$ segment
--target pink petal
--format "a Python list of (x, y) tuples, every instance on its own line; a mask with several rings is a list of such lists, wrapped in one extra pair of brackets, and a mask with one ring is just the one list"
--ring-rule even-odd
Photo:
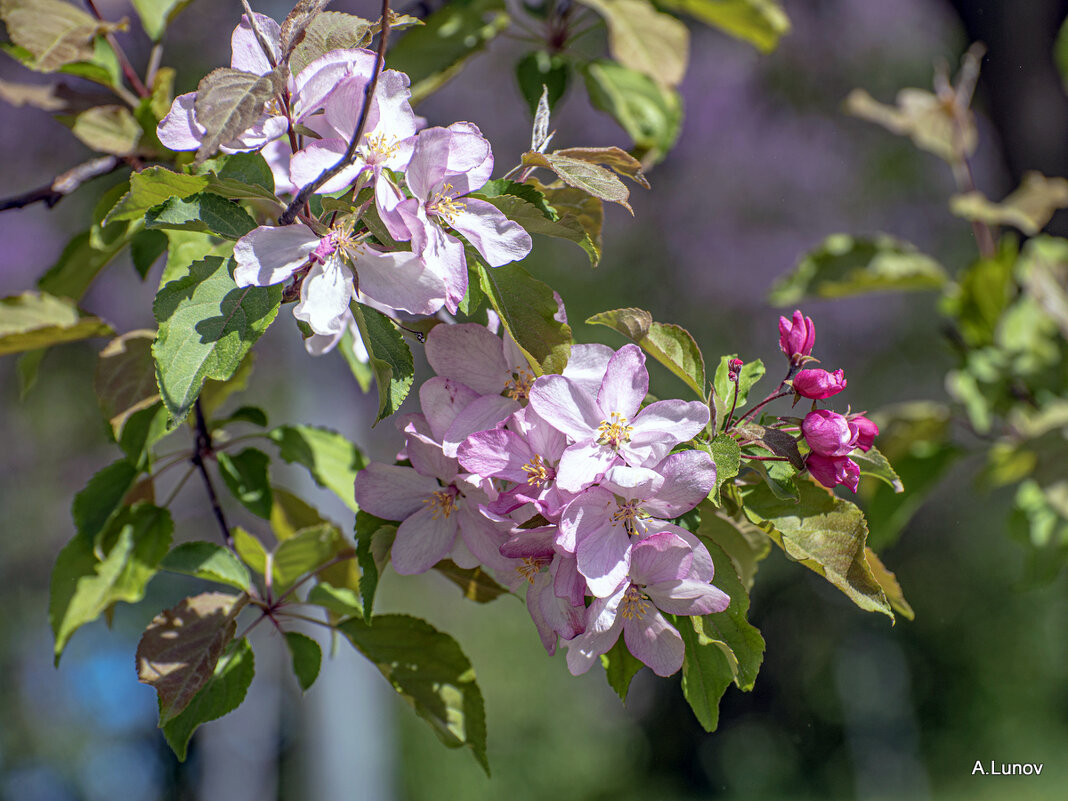
[(349, 76), (360, 75), (370, 78), (377, 57), (374, 52), (363, 49), (343, 49), (330, 51), (306, 66), (294, 79), (293, 105), (296, 121), (301, 122), (323, 106), (336, 85)]
[[(340, 139), (324, 139), (313, 142), (295, 154), (291, 160), (289, 175), (293, 184), (301, 187), (313, 182), (325, 171), (335, 166), (346, 150), (347, 142)], [(352, 184), (365, 167), (360, 162), (347, 167), (320, 187), (317, 192), (321, 194), (340, 192)]]
[(288, 129), (288, 120), (283, 116), (265, 113), (253, 125), (234, 138), (220, 146), (221, 152), (242, 152), (260, 149), (268, 143), (277, 139), (285, 134)]
[(623, 621), (624, 638), (629, 651), (658, 675), (664, 677), (672, 675), (681, 668), (684, 660), (684, 646), (681, 636), (657, 610), (651, 609), (643, 618), (634, 618)]
[(430, 429), (430, 437), (437, 442), (441, 442), (445, 434), (463, 409), (481, 396), (462, 383), (440, 376), (426, 380), (419, 390), (420, 403)]
[(161, 143), (168, 148), (175, 151), (197, 150), (206, 130), (196, 122), (194, 108), (196, 91), (175, 96), (170, 110), (157, 127), (157, 135)]
[(389, 520), (403, 520), (425, 506), (423, 501), (441, 488), (435, 479), (421, 475), (409, 467), (387, 465), (373, 462), (357, 474), (355, 481), (355, 498), (360, 508), (378, 517)]
[(239, 239), (234, 248), (234, 259), (236, 263), (234, 278), (238, 286), (266, 286), (283, 282), (305, 263), (320, 242), (320, 238), (307, 227), (299, 224), (279, 227), (260, 226)]
[(590, 440), (569, 446), (564, 450), (557, 468), (556, 485), (567, 492), (578, 492), (599, 480), (603, 473), (619, 462), (618, 456), (614, 450), (606, 446), (600, 445)]
[(713, 579), (715, 572), (714, 562), (707, 548), (696, 535), (681, 527), (661, 520), (653, 520), (648, 522), (648, 532), (641, 538), (644, 539), (660, 532), (668, 532), (684, 540), (691, 548), (693, 560), (687, 575), (683, 577), (700, 581), (708, 582)]
[(620, 348), (609, 362), (598, 393), (598, 406), (608, 414), (616, 412), (629, 421), (634, 419), (648, 391), (648, 374), (645, 367), (645, 357), (638, 346), (631, 344)]
[(630, 568), (632, 547), (631, 540), (622, 525), (614, 525), (606, 518), (602, 525), (580, 534), (576, 546), (576, 554), (578, 570), (586, 579), (590, 592), (597, 597), (605, 597), (613, 593), (626, 578)]
[(464, 208), (449, 221), (451, 227), (465, 237), (468, 241), (486, 260), (491, 268), (523, 259), (531, 252), (532, 242), (530, 235), (518, 224), (510, 220), (499, 209), (484, 201), (468, 197), (461, 201)]
[(572, 344), (569, 360), (562, 374), (577, 384), (592, 397), (596, 397), (607, 370), (608, 364), (615, 352), (610, 347), (600, 344)]
[(685, 615), (702, 615), (721, 612), (727, 609), (731, 600), (724, 592), (708, 583), (690, 579), (679, 579), (646, 585), (645, 591), (659, 609), (670, 614)]
[[(234, 30), (231, 37), (232, 56), (231, 61), (231, 68), (262, 75), (266, 74), (272, 70), (272, 66), (265, 55), (249, 21), (247, 15), (243, 15), (240, 23)], [(254, 13), (257, 25), (263, 35), (276, 63), (280, 60), (279, 42), (281, 33), (279, 24), (271, 18), (259, 13)]]
[(525, 440), (515, 433), (506, 429), (482, 430), (471, 435), (458, 447), (457, 456), (464, 469), (483, 477), (499, 478), (518, 483), (525, 483), (529, 475), (522, 470), (523, 465), (528, 463), (533, 456), (533, 452)]
[(448, 131), (458, 135), (450, 149), (449, 158), (446, 170), (446, 179), (454, 186), (450, 194), (454, 197), (463, 196), (484, 186), (491, 176), (494, 162), (490, 144), (482, 135), (478, 127), (471, 122), (457, 122), (449, 126)]
[(627, 463), (637, 466), (654, 466), (664, 459), (674, 446), (693, 437), (705, 427), (709, 420), (709, 411), (707, 406), (699, 401), (688, 402), (674, 399), (655, 402), (641, 410), (632, 422), (631, 440), (620, 449)]
[(641, 539), (634, 547), (631, 559), (631, 577), (634, 583), (644, 585), (685, 578), (689, 574), (693, 558), (691, 548), (685, 541), (671, 533), (661, 532)]
[(368, 246), (363, 246), (351, 254), (357, 274), (360, 289), (368, 298), (392, 308), (416, 314), (431, 314), (439, 310), (444, 304), (447, 290), (445, 283), (440, 276), (431, 271), (421, 259), (412, 253), (402, 251), (382, 252)]
[(664, 484), (664, 477), (659, 473), (651, 469), (630, 467), (623, 465), (616, 465), (607, 470), (600, 484), (615, 494), (628, 500), (653, 498), (659, 493)]
[(567, 662), (569, 671), (574, 675), (581, 675), (588, 671), (601, 654), (605, 653), (616, 643), (623, 625), (622, 617), (616, 613), (622, 592), (609, 599), (596, 599), (587, 610), (587, 621), (601, 621), (601, 626), (595, 627), (589, 623), (584, 633), (567, 642)]
[(440, 444), (428, 436), (429, 432), (424, 418), (420, 423), (412, 423), (405, 427), (407, 437), (405, 450), (408, 459), (416, 471), (423, 475), (438, 478), (444, 483), (452, 483), (458, 472), (458, 461), (444, 456)]
[(530, 403), (541, 418), (560, 431), (578, 441), (595, 439), (598, 426), (606, 418), (601, 409), (591, 396), (584, 391), (581, 386), (560, 375), (544, 375), (536, 380), (530, 392)]
[(441, 512), (439, 507), (427, 505), (406, 519), (398, 529), (391, 553), (393, 566), (397, 573), (404, 575), (418, 574), (427, 571), (440, 561), (448, 556), (453, 547), (458, 530), (458, 517), (455, 512), (446, 517)]
[(474, 433), (492, 429), (504, 424), (506, 420), (520, 408), (518, 402), (507, 397), (489, 395), (478, 398), (460, 412), (446, 433), (442, 441), (444, 454), (456, 457), (458, 446)]
[(405, 177), (414, 197), (423, 202), (428, 201), (441, 184), (447, 169), (453, 140), (456, 135), (444, 128), (436, 127), (419, 131)]
[(617, 505), (612, 493), (600, 487), (594, 487), (578, 495), (563, 513), (560, 522), (560, 533), (556, 542), (558, 548), (568, 553), (574, 553), (578, 542), (589, 533), (607, 524)]
[(510, 377), (509, 367), (504, 358), (502, 350), (503, 341), (477, 322), (453, 325), (437, 326), (429, 332), (426, 342), (426, 354), (427, 360), (436, 373), (457, 380), (479, 393), (485, 395), (501, 393)]
[(703, 451), (690, 450), (668, 455), (655, 469), (664, 479), (663, 484), (654, 496), (648, 496), (644, 508), (655, 517), (670, 518), (677, 517), (693, 508), (704, 499), (715, 485), (716, 469), (711, 457)]

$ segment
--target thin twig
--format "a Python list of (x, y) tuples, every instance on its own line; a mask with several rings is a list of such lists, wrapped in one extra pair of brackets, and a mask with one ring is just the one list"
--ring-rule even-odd
[(390, 27), (389, 12), (390, 0), (382, 0), (382, 25), (376, 60), (371, 79), (365, 88), (364, 97), (357, 126), (344, 154), (336, 164), (322, 173), (313, 181), (301, 189), (277, 221), (279, 225), (287, 225), (292, 223), (300, 210), (315, 190), (338, 174), (351, 163), (361, 140), (366, 126), (372, 101), (376, 90), (379, 77), (384, 64), (384, 58)]
[(352, 559), (356, 557), (356, 551), (352, 548), (348, 548), (337, 556), (317, 568), (303, 577), (291, 586), (274, 601), (275, 608), (281, 604), (299, 588), (308, 581), (330, 567)]
[(50, 209), (66, 196), (76, 190), (84, 183), (92, 179), (112, 172), (120, 168), (124, 162), (116, 156), (108, 155), (92, 159), (79, 165), (56, 177), (50, 184), (4, 200), (0, 200), (0, 212), (11, 209), (22, 208), (41, 201)]
[[(140, 79), (126, 55), (111, 32), (107, 32), (104, 37), (115, 53), (125, 76), (139, 97), (149, 97), (151, 93)], [(95, 5), (94, 0), (86, 0), (87, 5), (95, 17), (102, 22), (106, 21)]]
[(233, 538), (209, 474), (204, 461), (204, 456), (213, 453), (211, 437), (207, 427), (199, 398), (195, 404), (196, 426), (196, 446), (191, 460), (200, 472), (206, 489), (208, 493), (213, 512), (222, 532), (225, 544), (229, 548), (233, 549)]
[(186, 482), (197, 469), (194, 467), (190, 467), (188, 471), (181, 477), (161, 505), (165, 508), (169, 507)]
[(736, 425), (743, 422), (764, 406), (776, 399), (790, 395), (791, 391), (771, 394), (751, 409), (737, 421)]
[(787, 457), (775, 456), (766, 457), (746, 454), (742, 454), (741, 458), (750, 460), (761, 461), (780, 461), (785, 462), (790, 461)]
[(146, 71), (145, 85), (150, 86), (154, 83), (161, 64), (163, 52), (163, 47), (162, 42), (158, 42), (153, 45)]

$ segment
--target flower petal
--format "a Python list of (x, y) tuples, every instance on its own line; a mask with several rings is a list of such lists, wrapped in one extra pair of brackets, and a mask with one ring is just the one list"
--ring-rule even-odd
[(526, 483), (528, 476), (521, 468), (533, 458), (534, 453), (525, 440), (513, 431), (498, 428), (475, 432), (460, 444), (457, 451), (458, 459), (465, 470), (487, 478), (498, 478), (519, 483)]
[(723, 612), (730, 605), (730, 598), (724, 592), (708, 583), (690, 579), (680, 579), (646, 585), (645, 591), (659, 609), (670, 614), (685, 615), (702, 615)]
[(711, 457), (703, 451), (690, 450), (668, 455), (655, 469), (656, 473), (662, 475), (664, 480), (655, 497), (647, 495), (644, 509), (655, 517), (670, 518), (678, 517), (693, 508), (704, 499), (715, 485), (716, 469)]
[(597, 597), (605, 597), (613, 593), (626, 578), (630, 568), (632, 548), (630, 537), (622, 525), (613, 525), (606, 519), (603, 524), (581, 535), (576, 544), (576, 554), (578, 570), (586, 579), (590, 592)]
[(403, 520), (422, 508), (424, 500), (440, 489), (438, 482), (433, 478), (421, 475), (411, 468), (373, 462), (356, 474), (355, 483), (355, 498), (361, 509), (381, 518), (389, 520)]
[[(310, 184), (325, 171), (335, 166), (347, 149), (347, 142), (340, 139), (324, 139), (313, 142), (295, 154), (290, 161), (290, 178), (293, 184), (301, 187)], [(361, 162), (348, 166), (321, 186), (316, 191), (321, 194), (340, 192), (353, 183), (365, 167)]]
[(605, 419), (605, 415), (592, 397), (579, 385), (560, 375), (544, 375), (536, 380), (530, 392), (530, 403), (541, 418), (560, 431), (578, 441), (595, 439), (598, 426)]
[(429, 426), (431, 438), (437, 442), (441, 442), (445, 434), (463, 409), (480, 397), (476, 392), (460, 382), (441, 376), (437, 376), (426, 380), (419, 390), (420, 404)]
[(672, 675), (682, 667), (684, 656), (684, 646), (681, 636), (658, 611), (652, 610), (643, 617), (623, 621), (624, 638), (629, 651), (658, 675), (664, 677)]
[(308, 324), (316, 334), (333, 335), (345, 327), (345, 319), (354, 290), (352, 273), (342, 262), (339, 254), (335, 253), (322, 262), (316, 261), (301, 285), (301, 300), (294, 309), (294, 316)]
[(205, 133), (205, 128), (196, 122), (194, 108), (196, 91), (175, 96), (170, 110), (157, 127), (157, 135), (161, 143), (168, 148), (175, 151), (197, 150)]
[(660, 463), (674, 446), (693, 437), (706, 426), (709, 420), (709, 408), (700, 401), (689, 402), (673, 399), (654, 402), (640, 411), (632, 422), (633, 429), (630, 441), (621, 448), (622, 455), (629, 465), (649, 467)]
[[(234, 30), (231, 37), (232, 56), (231, 61), (231, 68), (264, 76), (272, 70), (271, 64), (266, 57), (249, 21), (247, 15), (243, 15), (240, 23)], [(273, 19), (265, 15), (254, 12), (257, 27), (264, 37), (276, 64), (281, 58), (279, 43), (281, 33), (279, 24)]]
[(599, 480), (603, 474), (619, 461), (617, 453), (607, 446), (600, 445), (590, 439), (570, 446), (564, 450), (557, 468), (556, 485), (567, 492), (578, 492)]
[(531, 252), (532, 242), (530, 234), (518, 224), (510, 220), (494, 206), (482, 200), (466, 197), (462, 202), (463, 208), (448, 221), (451, 227), (465, 237), (486, 260), (490, 267), (496, 267), (525, 258)]
[(630, 344), (619, 349), (609, 362), (597, 396), (599, 407), (607, 413), (617, 412), (629, 421), (634, 419), (648, 391), (648, 375), (645, 365), (645, 356), (637, 345)]
[(635, 584), (646, 585), (667, 581), (686, 578), (689, 574), (693, 558), (691, 548), (685, 541), (671, 533), (661, 532), (641, 539), (633, 548), (630, 573)]
[(403, 251), (383, 252), (364, 245), (351, 256), (357, 273), (360, 291), (371, 299), (392, 308), (415, 314), (431, 314), (439, 310), (445, 302), (447, 291), (445, 281), (435, 273), (415, 254)]
[(296, 122), (302, 122), (315, 112), (324, 107), (326, 101), (336, 86), (348, 76), (358, 75), (369, 78), (373, 70), (377, 55), (369, 49), (347, 49), (332, 50), (308, 64), (294, 79), (293, 106)]
[(436, 373), (459, 381), (479, 393), (485, 395), (497, 395), (501, 393), (509, 379), (509, 367), (504, 358), (502, 340), (477, 322), (452, 325), (440, 325), (433, 328), (427, 336), (425, 347), (427, 360)]
[(407, 518), (399, 527), (391, 551), (393, 567), (399, 575), (412, 575), (427, 571), (440, 561), (448, 556), (453, 547), (458, 530), (458, 518), (456, 514), (443, 515), (440, 509), (428, 505)]
[(486, 395), (477, 399), (459, 413), (442, 440), (444, 454), (456, 457), (458, 446), (474, 433), (492, 429), (504, 424), (506, 420), (520, 408), (519, 403), (511, 398), (492, 395)]
[(236, 263), (234, 278), (239, 287), (266, 286), (283, 282), (305, 263), (321, 239), (303, 224), (278, 227), (260, 226), (239, 239), (234, 248), (234, 259)]
[(610, 347), (600, 344), (577, 344), (572, 346), (568, 362), (562, 374), (580, 386), (592, 397), (596, 397), (607, 370), (608, 364), (615, 352)]

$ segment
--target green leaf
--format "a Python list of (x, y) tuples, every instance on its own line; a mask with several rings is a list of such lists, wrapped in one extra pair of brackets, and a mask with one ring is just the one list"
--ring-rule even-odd
[(571, 68), (568, 60), (559, 54), (553, 54), (543, 50), (532, 50), (516, 63), (516, 75), (521, 94), (528, 104), (532, 115), (536, 112), (544, 87), (548, 89), (547, 101), (550, 108), (554, 108), (566, 91), (570, 77)]
[(267, 552), (261, 541), (254, 535), (239, 526), (232, 529), (234, 551), (243, 562), (255, 571), (263, 576), (266, 572)]
[(291, 631), (285, 633), (285, 639), (292, 658), (293, 669), (299, 685), (303, 691), (307, 691), (313, 684), (320, 672), (322, 656), (320, 647), (316, 641), (305, 635)]
[(158, 398), (155, 402), (147, 407), (133, 412), (123, 423), (120, 431), (117, 436), (117, 442), (126, 455), (129, 461), (143, 471), (147, 471), (151, 462), (151, 448), (169, 433), (168, 426), (169, 416)]
[(108, 324), (96, 317), (82, 316), (72, 301), (40, 292), (26, 292), (20, 295), (0, 299), (0, 355), (19, 352), (96, 337), (113, 335), (114, 331)]
[(931, 153), (951, 164), (957, 163), (962, 155), (969, 156), (974, 153), (978, 139), (974, 118), (969, 111), (962, 121), (955, 111), (954, 104), (948, 104), (930, 91), (906, 87), (899, 92), (894, 106), (883, 104), (877, 101), (867, 92), (857, 88), (846, 97), (845, 106), (847, 113), (876, 124), (895, 134), (909, 137), (917, 148)]
[(98, 471), (84, 488), (75, 495), (72, 505), (72, 517), (79, 535), (92, 541), (100, 534), (123, 505), (123, 500), (135, 483), (140, 471), (126, 459), (122, 459)]
[(179, 604), (156, 615), (143, 634), (138, 646), (136, 656), (139, 681), (153, 687), (158, 693), (161, 726), (183, 711), (211, 679), (221, 656), (236, 634), (236, 616), (248, 602), (248, 596), (211, 592), (183, 599)]
[(229, 378), (221, 381), (210, 379), (206, 380), (199, 397), (200, 405), (205, 416), (209, 418), (215, 414), (226, 402), (233, 395), (246, 390), (253, 370), (256, 356), (255, 351), (250, 350), (241, 361), (237, 368)]
[(612, 647), (606, 653), (601, 655), (600, 660), (605, 670), (606, 678), (610, 687), (614, 690), (622, 702), (626, 701), (631, 681), (638, 671), (644, 667), (643, 663), (631, 654), (626, 645), (624, 638), (620, 636)]
[(278, 446), (281, 459), (304, 466), (318, 485), (331, 490), (354, 512), (358, 509), (354, 496), (354, 482), (357, 473), (366, 466), (366, 461), (359, 449), (345, 437), (328, 429), (304, 425), (291, 426), (281, 426), (268, 432), (268, 436)]
[(370, 364), (375, 376), (379, 397), (379, 407), (375, 423), (395, 413), (410, 391), (414, 378), (414, 364), (409, 347), (390, 318), (368, 306), (353, 301), (351, 307), (370, 359)]
[(270, 517), (271, 527), (277, 539), (281, 541), (292, 537), (300, 530), (321, 524), (326, 522), (315, 508), (294, 494), (285, 489), (275, 486), (272, 490), (273, 504)]
[(174, 197), (151, 209), (145, 214), (145, 228), (150, 229), (171, 229), (212, 233), (227, 239), (237, 240), (256, 227), (256, 223), (246, 211), (235, 203), (213, 193), (203, 192), (184, 198)]
[(603, 248), (602, 233), (604, 210), (603, 201), (579, 189), (567, 186), (562, 186), (550, 188), (543, 185), (534, 177), (527, 182), (538, 190), (557, 216), (557, 223), (568, 228), (579, 228), (584, 234), (584, 239), (578, 243), (587, 253), (592, 267), (596, 267), (600, 260)]
[(90, 231), (86, 231), (75, 236), (65, 247), (56, 263), (48, 270), (38, 283), (41, 291), (79, 301), (99, 272), (126, 246), (127, 242), (124, 238), (115, 241), (106, 247), (98, 248), (92, 243)]
[(206, 130), (194, 161), (199, 164), (218, 150), (219, 146), (229, 142), (255, 124), (262, 114), (265, 106), (283, 87), (285, 79), (283, 69), (277, 69), (265, 75), (261, 75), (226, 67), (215, 69), (203, 78), (198, 85), (194, 107), (197, 123)]
[(860, 467), (861, 474), (872, 476), (879, 479), (891, 487), (895, 493), (904, 493), (904, 487), (900, 478), (884, 455), (876, 447), (872, 447), (866, 452), (857, 450), (850, 454), (850, 458)]
[(719, 434), (709, 442), (709, 450), (716, 467), (716, 483), (709, 497), (716, 505), (720, 506), (720, 495), (721, 489), (724, 484), (733, 480), (739, 473), (741, 462), (741, 452), (737, 440), (732, 436), (725, 434)]
[(779, 279), (769, 292), (769, 302), (779, 306), (788, 306), (810, 297), (835, 298), (882, 291), (917, 291), (940, 290), (948, 281), (942, 266), (907, 242), (883, 235), (868, 239), (857, 238), (844, 234), (835, 234), (826, 238), (822, 244), (803, 258), (793, 272)]
[(117, 221), (140, 219), (150, 209), (174, 197), (183, 198), (196, 194), (207, 187), (208, 179), (202, 176), (188, 175), (174, 172), (160, 166), (151, 166), (130, 175), (130, 189), (108, 213), (104, 220), (105, 224)]
[(133, 413), (152, 406), (160, 400), (155, 378), (155, 370), (151, 350), (155, 337), (155, 332), (148, 330), (135, 330), (115, 338), (99, 353), (94, 378), (94, 389), (105, 416), (110, 422), (114, 437), (118, 440), (127, 421)]
[(587, 319), (585, 323), (605, 325), (627, 336), (679, 378), (701, 398), (705, 397), (706, 374), (703, 356), (691, 335), (679, 326), (654, 322), (649, 312), (635, 308), (624, 308), (600, 313)]
[(327, 583), (319, 582), (314, 585), (307, 595), (306, 602), (320, 606), (339, 617), (357, 616), (363, 618), (364, 612), (358, 595), (348, 588), (338, 588)]
[(193, 0), (132, 0), (133, 5), (141, 20), (144, 29), (153, 42), (160, 42), (167, 27), (177, 14), (190, 4)]
[(585, 83), (593, 106), (611, 115), (632, 139), (637, 156), (652, 163), (662, 160), (674, 145), (681, 130), (683, 114), (682, 99), (677, 91), (663, 86), (644, 74), (608, 60), (594, 60), (585, 67)]
[(97, 34), (111, 29), (116, 26), (101, 22), (79, 7), (61, 0), (3, 0), (0, 4), (0, 12), (12, 42), (30, 53), (34, 60), (34, 70), (52, 72), (69, 63), (90, 60), (94, 55), (94, 40)]
[(217, 257), (208, 257), (191, 265), (190, 274), (164, 285), (157, 294), (153, 309), (160, 328), (153, 350), (160, 392), (166, 407), (176, 422), (184, 419), (192, 407), (206, 378), (225, 380), (233, 374), (255, 341), (259, 338), (276, 316), (281, 300), (281, 286), (238, 288), (231, 276), (228, 260)]
[(371, 383), (374, 379), (374, 374), (369, 362), (361, 361), (354, 351), (355, 339), (351, 329), (347, 327), (335, 351), (341, 355), (356, 380), (361, 392), (366, 393), (370, 389)]
[(496, 582), (490, 574), (480, 567), (470, 568), (461, 568), (449, 559), (444, 559), (433, 567), (461, 589), (464, 598), (480, 603), (487, 603), (503, 595), (509, 591)]
[(270, 458), (264, 453), (252, 447), (233, 455), (225, 451), (219, 451), (216, 455), (223, 480), (235, 498), (251, 512), (265, 519), (269, 519), (273, 504), (268, 469)]
[(426, 18), (425, 25), (408, 31), (390, 51), (391, 67), (407, 74), (411, 78), (412, 105), (416, 105), (458, 74), (468, 59), (485, 48), (487, 44), (508, 26), (509, 20), (504, 0), (452, 0)]
[(301, 531), (292, 537), (282, 541), (275, 550), (272, 566), (274, 585), (278, 591), (283, 591), (307, 573), (311, 573), (336, 557), (340, 556), (349, 548), (348, 544), (332, 524), (325, 524)]
[(999, 203), (991, 202), (982, 192), (974, 191), (953, 196), (950, 200), (950, 209), (953, 214), (968, 220), (981, 222), (991, 225), (1011, 225), (1032, 237), (1048, 224), (1056, 210), (1068, 207), (1068, 178), (1048, 178), (1035, 170), (1025, 173), (1019, 187)]
[(596, 266), (599, 253), (592, 245), (589, 235), (579, 222), (574, 217), (562, 217), (557, 220), (549, 219), (535, 206), (520, 197), (508, 193), (484, 199), (511, 220), (521, 225), (528, 233), (545, 235), (573, 242), (585, 250), (590, 258), (592, 266)]
[(649, 0), (578, 0), (583, 4), (593, 9), (606, 19), (608, 27), (608, 45), (612, 57), (622, 65), (639, 72), (668, 87), (678, 86), (685, 74), (689, 56), (689, 34), (685, 25), (670, 15), (658, 12)]
[(197, 695), (191, 700), (184, 711), (160, 726), (163, 734), (179, 761), (185, 761), (189, 741), (197, 728), (202, 724), (221, 717), (237, 708), (243, 701), (254, 676), (254, 656), (251, 647), (246, 639), (242, 639), (218, 660), (213, 673)]
[(885, 567), (877, 555), (871, 548), (867, 547), (865, 551), (867, 564), (876, 580), (882, 588), (894, 610), (909, 620), (913, 620), (915, 616), (914, 611), (905, 599), (903, 592), (897, 580), (896, 575)]
[(142, 135), (142, 128), (127, 107), (118, 105), (102, 105), (88, 109), (75, 116), (61, 119), (70, 126), (73, 135), (94, 151), (121, 156), (131, 155), (135, 152)]
[(1054, 59), (1066, 92), (1068, 92), (1068, 20), (1065, 20), (1062, 24), (1057, 35), (1054, 47)]
[(789, 19), (777, 0), (660, 0), (659, 4), (666, 9), (683, 12), (707, 24), (720, 29), (734, 37), (751, 44), (764, 53), (770, 52), (776, 48), (780, 38), (790, 32), (791, 26)]
[(709, 509), (707, 504), (702, 504), (699, 508), (701, 512), (701, 520), (699, 526), (693, 531), (704, 541), (714, 543), (730, 557), (736, 574), (747, 592), (751, 589), (760, 562), (769, 554), (771, 547), (770, 539), (764, 531), (744, 517), (740, 510), (735, 514), (728, 514), (726, 510)]
[(358, 618), (350, 618), (337, 626), (338, 631), (347, 637), (360, 652), (376, 665), (397, 692), (429, 723), (440, 740), (449, 748), (469, 747), (477, 761), (488, 774), (484, 704), (471, 664), (454, 639), (421, 620), (404, 615), (375, 615), (370, 625)]
[(364, 621), (370, 623), (379, 576), (388, 556), (388, 548), (383, 549), (382, 542), (388, 539), (391, 545), (397, 526), (391, 522), (383, 520), (361, 510), (357, 513), (354, 527), (357, 560), (362, 572), (360, 591), (363, 604)]
[(139, 230), (130, 239), (130, 252), (134, 267), (143, 281), (148, 273), (163, 254), (168, 250), (168, 240), (165, 234), (159, 231)]
[(158, 564), (170, 546), (173, 524), (167, 511), (145, 502), (121, 510), (100, 539), (105, 546), (99, 555), (94, 548), (94, 539), (81, 529), (60, 553), (53, 568), (49, 612), (55, 640), (54, 653), (56, 664), (72, 634), (83, 625), (96, 619), (118, 602), (135, 603), (143, 599), (147, 583), (155, 575)]
[(529, 151), (522, 155), (522, 164), (526, 167), (536, 167), (550, 170), (566, 184), (582, 191), (594, 197), (621, 205), (633, 214), (633, 210), (629, 203), (629, 189), (612, 171), (588, 160), (560, 154), (560, 150), (547, 154)]
[(251, 580), (248, 570), (233, 554), (230, 550), (216, 544), (202, 541), (181, 543), (169, 552), (160, 563), (160, 569), (225, 584), (247, 592), (251, 590)]
[(233, 423), (240, 422), (245, 422), (259, 427), (264, 428), (268, 425), (268, 419), (266, 414), (261, 408), (254, 406), (241, 406), (223, 418), (214, 420), (209, 424), (211, 429), (223, 428)]
[(745, 513), (750, 520), (763, 528), (791, 559), (797, 560), (828, 580), (863, 610), (883, 613), (893, 620), (894, 616), (886, 596), (867, 563), (865, 551), (868, 530), (864, 516), (859, 508), (810, 481), (798, 480), (799, 503), (776, 499), (767, 485), (755, 485), (743, 491)]
[(555, 294), (549, 286), (534, 278), (520, 266), (514, 263), (491, 269), (478, 260), (481, 286), (508, 332), (523, 351), (536, 374), (562, 372), (569, 358), (572, 335), (570, 325), (556, 319), (559, 307)]
[(350, 14), (329, 11), (318, 14), (305, 28), (303, 37), (293, 50), (289, 62), (292, 73), (296, 75), (317, 58), (333, 50), (365, 47), (370, 43), (372, 36), (372, 24), (369, 20)]

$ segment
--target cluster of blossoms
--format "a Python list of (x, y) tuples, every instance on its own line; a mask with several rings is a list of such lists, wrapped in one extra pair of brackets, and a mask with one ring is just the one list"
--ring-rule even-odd
[(802, 367), (812, 359), (811, 354), (815, 340), (815, 328), (812, 320), (796, 310), (790, 319), (779, 317), (780, 348), (790, 361), (792, 370), (801, 367), (789, 382), (796, 396), (813, 400), (813, 409), (801, 422), (801, 433), (810, 450), (805, 459), (805, 465), (814, 479), (828, 488), (843, 484), (855, 492), (859, 484), (860, 468), (849, 456), (858, 448), (866, 452), (872, 447), (874, 438), (879, 432), (877, 425), (862, 414), (842, 414), (828, 410), (816, 408), (816, 402), (836, 395), (846, 388), (847, 382), (841, 369), (831, 372), (822, 369)]
[[(408, 76), (388, 68), (380, 74), (352, 162), (316, 190), (323, 195), (371, 188), (375, 212), (394, 241), (392, 250), (371, 242), (370, 232), (355, 233), (352, 214), (342, 215), (327, 225), (307, 216), (295, 225), (257, 227), (234, 246), (235, 280), (239, 286), (266, 286), (296, 279), (300, 289), (294, 315), (311, 329), (307, 350), (316, 354), (328, 352), (354, 324), (349, 303), (355, 298), (387, 309), (425, 315), (444, 309), (455, 312), (467, 289), (468, 275), (464, 244), (452, 232), (460, 234), (491, 268), (524, 258), (532, 248), (529, 234), (486, 201), (469, 196), (488, 182), (494, 162), (490, 144), (469, 121), (430, 129), (412, 111)], [(260, 150), (273, 171), (278, 192), (292, 191), (312, 183), (341, 160), (356, 129), (375, 69), (377, 54), (361, 48), (330, 51), (288, 78), (288, 109), (272, 101), (256, 123), (220, 148), (227, 152)], [(175, 150), (197, 150), (206, 133), (195, 117), (196, 92), (179, 96), (157, 130), (162, 143)], [(232, 34), (232, 68), (265, 76), (272, 68), (246, 16)], [(279, 61), (280, 27), (274, 20), (257, 13), (255, 22)], [(294, 152), (295, 127), (311, 132), (308, 144)], [(367, 213), (370, 198), (358, 214)]]
[(714, 572), (711, 556), (695, 535), (669, 521), (694, 508), (716, 484), (713, 460), (701, 450), (671, 451), (700, 432), (709, 422), (709, 409), (704, 403), (665, 399), (643, 407), (649, 379), (641, 350), (632, 344), (615, 351), (601, 345), (574, 345), (564, 373), (533, 378), (526, 358), (506, 334), (503, 339), (481, 324), (435, 326), (427, 337), (426, 355), (437, 376), (422, 384), (419, 394), (422, 412), (397, 421), (407, 437), (401, 456), (411, 467), (372, 464), (356, 477), (355, 499), (366, 512), (400, 522), (390, 558), (400, 574), (422, 573), (448, 557), (462, 567), (481, 566), (514, 592), (526, 587), (527, 607), (549, 654), (564, 640), (569, 670), (582, 674), (623, 635), (628, 650), (660, 675), (671, 675), (683, 665), (683, 639), (662, 613), (697, 616), (725, 610), (730, 598), (710, 583)]

